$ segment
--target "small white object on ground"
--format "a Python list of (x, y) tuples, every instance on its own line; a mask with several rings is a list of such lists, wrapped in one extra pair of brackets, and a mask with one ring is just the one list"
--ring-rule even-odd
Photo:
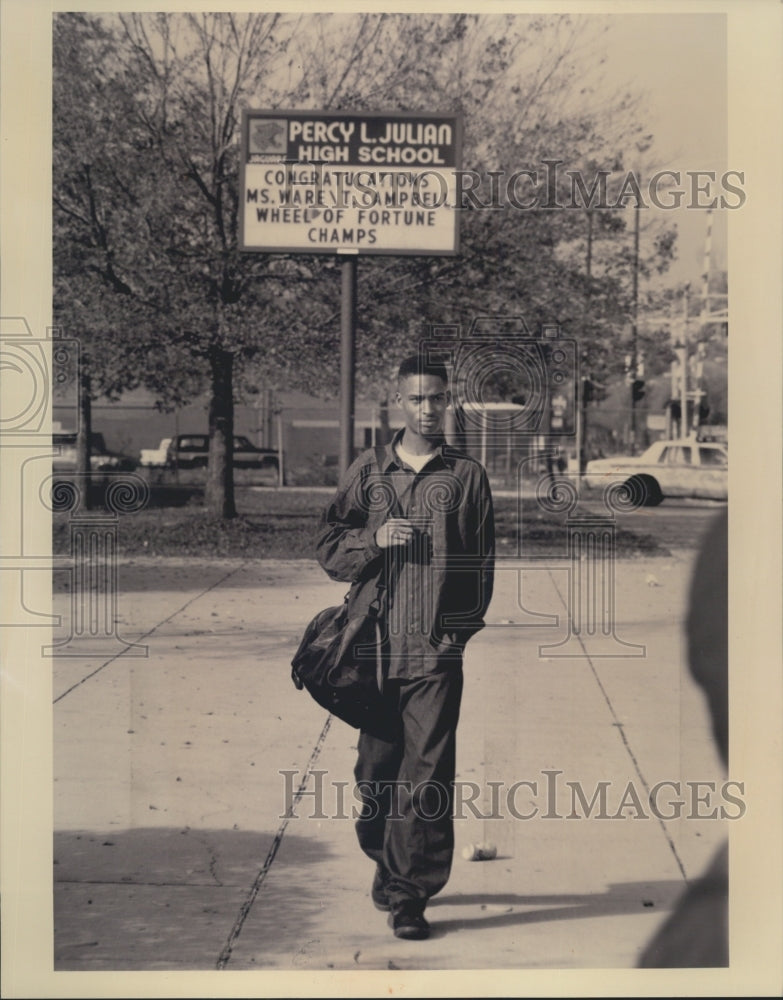
[(484, 843), (471, 844), (462, 849), (462, 856), (465, 860), (472, 861), (494, 860), (497, 856), (497, 846), (491, 843), (488, 842)]

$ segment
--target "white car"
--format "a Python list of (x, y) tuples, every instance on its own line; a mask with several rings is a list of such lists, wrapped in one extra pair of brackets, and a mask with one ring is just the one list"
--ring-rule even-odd
[(592, 489), (605, 489), (610, 486), (625, 484), (647, 506), (658, 505), (665, 497), (688, 497), (719, 500), (726, 500), (728, 496), (728, 450), (723, 444), (703, 442), (694, 439), (657, 441), (639, 456), (617, 457), (594, 460), (587, 463), (585, 474), (586, 485)]

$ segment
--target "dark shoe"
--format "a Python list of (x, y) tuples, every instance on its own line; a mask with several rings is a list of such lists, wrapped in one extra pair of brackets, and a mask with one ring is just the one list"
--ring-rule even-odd
[(423, 904), (415, 900), (410, 900), (394, 906), (389, 918), (389, 924), (393, 929), (395, 937), (412, 940), (419, 940), (428, 938), (430, 933), (430, 927), (423, 914)]
[(388, 874), (382, 866), (378, 865), (376, 870), (371, 889), (371, 897), (374, 905), (378, 910), (387, 911), (391, 910), (391, 905), (387, 893), (386, 886), (388, 878)]

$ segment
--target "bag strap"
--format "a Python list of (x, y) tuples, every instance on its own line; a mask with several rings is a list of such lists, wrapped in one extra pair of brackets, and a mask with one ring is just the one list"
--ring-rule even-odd
[[(376, 595), (369, 607), (368, 612), (377, 618), (384, 609), (386, 593), (392, 581), (391, 573), (396, 567), (396, 560), (391, 561), (391, 570), (387, 571), (389, 562), (385, 557), (384, 566), (378, 581)], [(384, 476), (384, 466), (386, 455), (386, 446), (380, 445), (373, 448), (377, 470), (381, 476)], [(393, 494), (393, 502), (389, 512), (397, 516), (403, 516), (403, 511), (394, 484), (389, 481)]]
[[(376, 681), (379, 691), (383, 692), (385, 684), (385, 664), (383, 654), (382, 633), (379, 620), (381, 613), (386, 611), (386, 595), (391, 584), (398, 565), (398, 559), (389, 560), (385, 554), (383, 567), (377, 585), (376, 595), (370, 605), (368, 612), (374, 619), (376, 666)], [(393, 501), (388, 514), (403, 517), (404, 513), (394, 483), (389, 479), (389, 484), (392, 491)], [(384, 468), (386, 457), (386, 446), (375, 446), (374, 452), (377, 469), (380, 475), (384, 477)]]

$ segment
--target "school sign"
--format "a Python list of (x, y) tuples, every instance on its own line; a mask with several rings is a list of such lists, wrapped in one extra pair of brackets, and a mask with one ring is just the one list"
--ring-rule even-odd
[(386, 254), (455, 255), (458, 251), (457, 178), (461, 165), (462, 126), (460, 116), (398, 113), (353, 114), (318, 111), (247, 110), (242, 121), (240, 249), (245, 251), (350, 254)]

